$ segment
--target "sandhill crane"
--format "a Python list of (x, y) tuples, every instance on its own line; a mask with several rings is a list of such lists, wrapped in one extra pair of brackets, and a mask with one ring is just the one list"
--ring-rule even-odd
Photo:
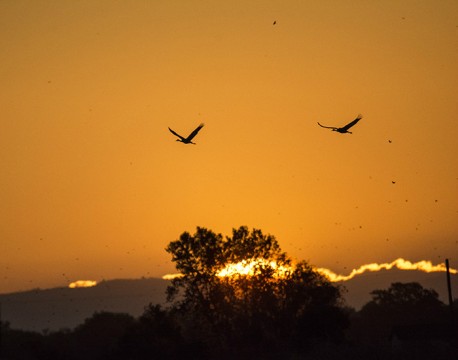
[(335, 127), (324, 126), (322, 125), (318, 122), (318, 125), (324, 128), (329, 128), (333, 130), (331, 131), (335, 131), (341, 133), (348, 133), (352, 134), (353, 133), (347, 130), (351, 128), (351, 127), (355, 125), (358, 121), (362, 119), (362, 115), (361, 114), (357, 116), (357, 118), (348, 124), (344, 126), (339, 128)]
[(185, 144), (196, 144), (192, 142), (192, 140), (197, 134), (204, 125), (202, 122), (189, 136), (185, 138), (174, 131), (173, 131), (170, 127), (168, 128), (170, 132), (179, 138), (175, 141), (179, 141)]

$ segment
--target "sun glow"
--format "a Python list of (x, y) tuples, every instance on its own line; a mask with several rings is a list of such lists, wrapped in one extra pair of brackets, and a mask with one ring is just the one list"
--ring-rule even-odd
[(92, 287), (97, 285), (97, 281), (87, 280), (79, 280), (74, 282), (73, 282), (68, 285), (69, 288), (81, 288)]
[[(279, 277), (284, 276), (287, 272), (292, 271), (290, 267), (283, 266), (279, 266), (275, 261), (270, 261), (263, 259), (253, 259), (251, 260), (244, 260), (240, 262), (236, 263), (232, 263), (227, 265), (216, 273), (216, 276), (221, 277), (230, 277), (236, 275), (242, 275), (251, 276), (255, 274), (257, 268), (262, 267), (271, 267), (275, 272), (274, 276)], [(172, 279), (183, 277), (183, 274), (176, 273), (178, 274), (167, 274), (161, 277), (166, 280), (174, 280)]]
[[(399, 258), (390, 263), (384, 263), (380, 264), (376, 263), (365, 264), (356, 269), (354, 269), (347, 275), (338, 274), (326, 268), (319, 268), (315, 267), (314, 270), (328, 278), (332, 282), (347, 281), (365, 272), (376, 272), (382, 270), (388, 270), (395, 268), (402, 270), (414, 270), (426, 272), (446, 272), (446, 267), (444, 263), (433, 265), (431, 261), (425, 260), (413, 263), (410, 261)], [(263, 259), (249, 260), (245, 260), (234, 264), (229, 264), (218, 272), (216, 276), (223, 277), (227, 277), (237, 275), (253, 275), (257, 266), (270, 266), (275, 272), (277, 277), (281, 277), (292, 270), (292, 267), (278, 266), (275, 261), (270, 261)], [(168, 274), (161, 277), (166, 280), (170, 280), (184, 276), (181, 274)], [(450, 273), (454, 274), (458, 273), (457, 269), (449, 268)]]
[(250, 276), (255, 274), (258, 267), (271, 267), (275, 272), (275, 277), (283, 277), (286, 273), (291, 271), (290, 267), (283, 266), (279, 266), (275, 261), (270, 261), (263, 259), (254, 259), (250, 261), (246, 260), (233, 264), (229, 264), (217, 273), (217, 276), (222, 277), (228, 277), (236, 275), (246, 275)]

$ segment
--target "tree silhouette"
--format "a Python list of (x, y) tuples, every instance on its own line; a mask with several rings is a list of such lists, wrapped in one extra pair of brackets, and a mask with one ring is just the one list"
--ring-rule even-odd
[[(347, 319), (342, 308), (340, 289), (334, 286), (304, 261), (294, 265), (289, 257), (281, 249), (274, 236), (263, 234), (261, 230), (254, 229), (250, 232), (246, 226), (232, 231), (232, 236), (226, 238), (207, 229), (198, 227), (195, 234), (183, 233), (178, 240), (171, 242), (166, 249), (171, 255), (177, 269), (182, 276), (173, 280), (168, 290), (168, 299), (172, 304), (187, 320), (183, 331), (207, 343), (208, 348), (214, 351), (221, 351), (229, 357), (243, 357), (260, 356), (260, 351), (265, 355), (277, 356), (287, 349), (293, 353), (304, 351), (312, 340), (336, 341), (342, 339), (344, 328), (347, 324)], [(255, 262), (250, 275), (236, 273), (230, 276), (218, 276), (219, 272), (228, 265), (238, 263), (243, 261), (250, 263)], [(280, 275), (278, 268), (283, 270)]]
[(1, 337), (0, 350), (0, 359), (43, 359), (50, 355), (45, 350), (43, 342), (44, 335), (35, 332), (11, 329), (9, 323), (1, 321), (0, 324)]
[(119, 350), (117, 354), (117, 358), (122, 359), (166, 359), (168, 360), (189, 358), (188, 354), (192, 353), (195, 358), (202, 358), (200, 349), (193, 344), (187, 343), (181, 334), (181, 330), (179, 326), (178, 320), (171, 311), (164, 309), (159, 305), (150, 305), (146, 307), (143, 315), (138, 319), (134, 325), (130, 327), (123, 338), (119, 341)]
[(372, 300), (365, 304), (356, 317), (353, 322), (353, 329), (354, 335), (364, 342), (383, 342), (388, 340), (391, 330), (396, 326), (402, 326), (420, 324), (429, 324), (446, 322), (447, 316), (445, 305), (438, 299), (438, 295), (436, 291), (432, 289), (425, 289), (418, 283), (412, 282), (410, 283), (393, 283), (388, 289), (382, 290), (378, 289), (371, 292)]
[(71, 358), (82, 359), (103, 359), (111, 357), (118, 351), (118, 342), (127, 332), (130, 327), (135, 323), (135, 319), (131, 315), (122, 313), (113, 313), (104, 311), (95, 313), (92, 317), (86, 319), (84, 323), (76, 327), (73, 333), (73, 338), (78, 347)]
[(432, 289), (425, 289), (418, 283), (412, 282), (410, 283), (394, 283), (386, 290), (375, 290), (371, 292), (372, 300), (361, 309), (362, 313), (377, 316), (378, 313), (383, 314), (383, 317), (386, 321), (388, 315), (396, 324), (404, 324), (434, 321), (441, 318), (444, 314), (444, 305), (438, 298), (438, 293)]

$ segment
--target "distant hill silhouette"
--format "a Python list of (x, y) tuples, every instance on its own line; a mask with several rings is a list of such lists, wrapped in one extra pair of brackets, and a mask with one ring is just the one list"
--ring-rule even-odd
[(128, 313), (134, 316), (142, 315), (145, 306), (150, 303), (157, 304), (165, 304), (166, 297), (165, 292), (170, 281), (156, 278), (143, 278), (141, 279), (128, 279), (103, 281), (93, 287), (85, 288), (55, 288), (42, 290), (38, 289), (8, 294), (0, 294), (0, 299), (3, 321), (8, 321), (11, 327), (17, 329), (31, 330), (41, 332), (46, 329), (51, 330), (59, 330), (65, 328), (73, 328), (98, 311)]
[[(96, 312), (103, 311), (127, 313), (136, 317), (142, 314), (145, 306), (149, 304), (166, 304), (166, 288), (171, 281), (155, 278), (144, 278), (142, 279), (129, 279), (102, 281), (96, 287), (71, 289), (67, 288), (39, 289), (8, 294), (0, 294), (0, 299), (2, 314), (2, 320), (10, 322), (11, 328), (37, 331), (50, 330), (70, 329), (82, 323)], [(344, 295), (349, 306), (353, 307), (358, 310), (371, 299), (370, 292), (376, 289), (386, 289), (394, 282), (419, 282), (424, 288), (436, 290), (439, 294), (440, 300), (447, 304), (447, 295), (446, 274), (442, 272), (426, 273), (419, 271), (406, 271), (395, 269), (365, 273), (345, 282), (338, 283), (346, 287), (347, 291)], [(458, 297), (458, 275), (451, 275), (454, 299)]]

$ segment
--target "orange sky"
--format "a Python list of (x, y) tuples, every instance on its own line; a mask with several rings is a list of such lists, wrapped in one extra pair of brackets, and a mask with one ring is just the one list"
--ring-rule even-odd
[[(0, 292), (65, 285), (79, 279), (104, 279), (158, 276), (175, 271), (164, 248), (184, 231), (193, 232), (198, 225), (226, 234), (239, 225), (259, 228), (276, 236), (283, 250), (293, 257), (343, 274), (365, 263), (391, 261), (399, 257), (415, 261), (425, 259), (437, 263), (448, 257), (456, 269), (458, 261), (458, 9), (457, 1), (163, 1), (0, 1), (0, 270)], [(196, 146), (177, 143), (166, 127), (186, 135), (201, 122), (207, 124), (195, 139)], [(316, 122), (339, 127), (354, 119), (359, 112), (364, 116), (351, 135), (342, 135), (319, 127)]]

